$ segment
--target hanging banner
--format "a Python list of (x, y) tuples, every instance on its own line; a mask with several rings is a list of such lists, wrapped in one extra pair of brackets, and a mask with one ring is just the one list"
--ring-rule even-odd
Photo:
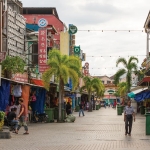
[(41, 73), (46, 72), (44, 71), (48, 68), (47, 61), (47, 29), (45, 28), (41, 28), (39, 29), (38, 44), (38, 60), (39, 72)]

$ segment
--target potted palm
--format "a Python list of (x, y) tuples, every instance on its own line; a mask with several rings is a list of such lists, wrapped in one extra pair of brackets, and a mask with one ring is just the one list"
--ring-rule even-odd
[(4, 124), (4, 120), (5, 114), (3, 111), (0, 111), (0, 130), (1, 132)]
[(6, 56), (6, 58), (2, 63), (2, 69), (4, 73), (4, 76), (7, 78), (11, 79), (12, 75), (13, 74), (20, 73), (24, 73), (24, 69), (25, 65), (26, 65), (24, 60), (18, 56), (13, 57), (9, 56)]

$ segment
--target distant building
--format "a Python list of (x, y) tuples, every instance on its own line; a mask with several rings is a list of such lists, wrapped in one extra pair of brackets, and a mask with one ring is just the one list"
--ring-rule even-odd
[(114, 76), (110, 77), (109, 77), (105, 75), (106, 76), (93, 76), (100, 79), (104, 85), (105, 86), (105, 90), (104, 97), (101, 99), (107, 103), (112, 103), (117, 99), (115, 95), (113, 94), (115, 93), (117, 88), (115, 84), (113, 83), (114, 81)]

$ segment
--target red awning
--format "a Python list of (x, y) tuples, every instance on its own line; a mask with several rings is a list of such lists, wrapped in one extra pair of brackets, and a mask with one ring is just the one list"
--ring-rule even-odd
[(143, 80), (139, 82), (138, 85), (141, 86), (147, 86), (150, 81), (150, 77), (145, 77), (142, 79)]
[(43, 87), (44, 87), (43, 81), (41, 80), (35, 79), (31, 79), (31, 82), (36, 85)]

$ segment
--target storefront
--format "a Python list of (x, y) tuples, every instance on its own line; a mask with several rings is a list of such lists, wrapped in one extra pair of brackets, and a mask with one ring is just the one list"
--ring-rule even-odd
[[(41, 86), (34, 84), (29, 84), (27, 81), (29, 80), (24, 80), (24, 82), (19, 82), (19, 76), (18, 79), (14, 80), (5, 78), (2, 78), (2, 81), (0, 89), (0, 110), (7, 112), (11, 110), (9, 109), (15, 107), (17, 108), (17, 113), (21, 112), (20, 111), (20, 107), (19, 102), (18, 103), (19, 98), (23, 98), (24, 100), (23, 104), (24, 103), (26, 109), (25, 113), (26, 111), (27, 117), (29, 113), (30, 115), (31, 113), (32, 112), (43, 113), (44, 111), (45, 106), (45, 102), (46, 90)], [(33, 95), (34, 92), (35, 96), (34, 100), (32, 99)]]

